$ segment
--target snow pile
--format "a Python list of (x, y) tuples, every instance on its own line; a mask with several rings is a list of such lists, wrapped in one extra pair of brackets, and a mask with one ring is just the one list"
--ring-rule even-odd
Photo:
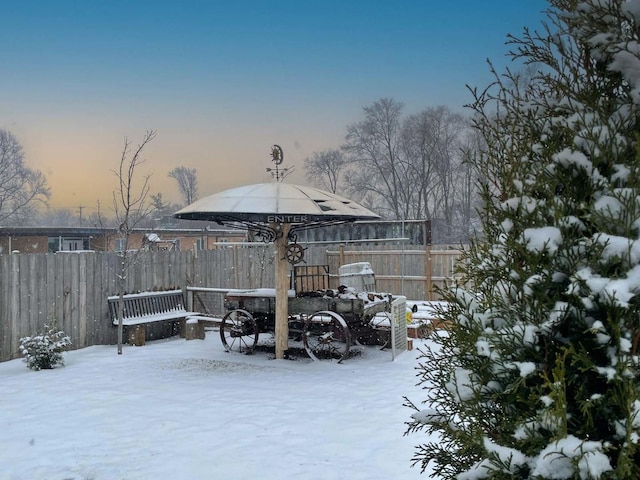
[(539, 475), (551, 479), (573, 479), (574, 471), (573, 464), (577, 462), (581, 479), (600, 478), (602, 474), (612, 470), (608, 457), (603, 452), (603, 446), (600, 442), (582, 441), (570, 435), (547, 446), (532, 463), (534, 467), (532, 471), (533, 476)]

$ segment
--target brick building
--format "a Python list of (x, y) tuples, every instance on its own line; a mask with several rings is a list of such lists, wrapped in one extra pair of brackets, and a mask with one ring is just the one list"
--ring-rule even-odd
[[(61, 251), (79, 251), (83, 250), (106, 251), (118, 251), (123, 248), (124, 240), (115, 229), (88, 227), (0, 227), (0, 254), (19, 253), (51, 253)], [(134, 229), (129, 239), (128, 249), (164, 249), (171, 250), (212, 249), (219, 248), (221, 243), (237, 242), (246, 241), (246, 232), (234, 229), (205, 227), (189, 229), (181, 228), (146, 228)]]

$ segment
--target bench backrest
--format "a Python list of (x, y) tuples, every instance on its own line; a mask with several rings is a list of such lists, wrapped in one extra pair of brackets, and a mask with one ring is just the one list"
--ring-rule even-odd
[[(127, 294), (123, 296), (123, 319), (149, 316), (164, 313), (186, 311), (185, 307), (184, 296), (182, 290), (172, 290), (168, 291), (146, 292), (134, 294)], [(113, 295), (108, 297), (110, 315), (113, 320), (117, 320), (118, 316), (118, 305), (119, 295)]]

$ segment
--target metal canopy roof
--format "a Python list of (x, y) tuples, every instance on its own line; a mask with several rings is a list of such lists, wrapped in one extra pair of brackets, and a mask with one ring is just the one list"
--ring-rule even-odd
[(175, 213), (175, 217), (183, 219), (216, 221), (220, 223), (237, 222), (246, 224), (261, 223), (288, 223), (298, 227), (297, 229), (314, 228), (321, 225), (348, 221), (377, 219), (379, 216), (357, 203), (344, 197), (311, 187), (273, 182), (238, 187), (214, 194), (199, 200)]

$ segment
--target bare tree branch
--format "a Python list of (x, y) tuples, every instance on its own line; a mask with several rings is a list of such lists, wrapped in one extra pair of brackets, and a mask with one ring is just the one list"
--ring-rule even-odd
[(27, 168), (24, 163), (24, 153), (22, 147), (16, 138), (9, 132), (5, 130), (0, 130), (0, 224), (24, 224), (34, 217), (40, 203), (46, 205), (50, 195), (45, 176), (39, 171)]

